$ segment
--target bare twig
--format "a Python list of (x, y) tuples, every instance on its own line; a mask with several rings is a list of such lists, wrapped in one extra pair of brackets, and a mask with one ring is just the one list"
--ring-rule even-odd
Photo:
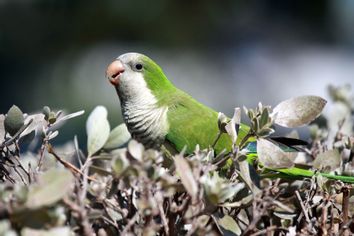
[[(73, 173), (76, 174), (81, 174), (79, 175), (84, 176), (84, 173), (72, 164), (64, 160), (57, 155), (50, 144), (48, 144), (47, 147), (48, 153), (52, 154), (57, 160), (58, 161)], [(89, 176), (87, 176), (87, 179), (92, 181), (96, 181), (97, 180)]]

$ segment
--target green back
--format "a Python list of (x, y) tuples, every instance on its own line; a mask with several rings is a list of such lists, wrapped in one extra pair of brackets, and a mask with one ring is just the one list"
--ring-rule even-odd
[[(218, 125), (218, 113), (210, 108), (200, 103), (184, 92), (176, 88), (167, 78), (160, 67), (152, 60), (145, 56), (141, 58), (144, 62), (144, 77), (148, 87), (157, 98), (160, 106), (168, 106), (168, 116), (169, 130), (166, 139), (179, 153), (186, 145), (186, 153), (192, 153), (195, 149), (196, 145), (199, 144), (201, 149), (207, 148), (213, 144), (217, 137), (219, 132)], [(230, 152), (232, 144), (230, 137), (226, 134), (222, 134), (215, 147), (216, 153), (219, 153), (225, 149)], [(239, 140), (245, 136), (249, 128), (246, 126), (242, 125), (239, 134)]]
[[(186, 146), (187, 153), (192, 153), (195, 149), (196, 145), (199, 144), (201, 149), (204, 149), (210, 147), (216, 139), (219, 131), (218, 126), (218, 113), (210, 108), (198, 102), (190, 96), (180, 90), (176, 89), (176, 91), (169, 96), (169, 101), (168, 120), (170, 127), (166, 139), (174, 146), (177, 151), (181, 151)], [(215, 147), (215, 152), (219, 153), (225, 149), (230, 152), (232, 146), (232, 142), (230, 138), (227, 134), (222, 134)], [(239, 139), (245, 136), (248, 127), (242, 125), (239, 134)]]

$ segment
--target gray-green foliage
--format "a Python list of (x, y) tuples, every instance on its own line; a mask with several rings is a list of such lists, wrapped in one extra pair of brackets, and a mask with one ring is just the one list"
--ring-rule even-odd
[[(238, 126), (241, 121), (241, 109), (236, 108), (233, 118), (229, 119), (222, 114), (218, 115), (220, 133), (228, 133), (233, 141), (232, 151), (215, 156), (212, 147), (200, 151), (198, 146), (192, 155), (166, 153), (162, 150), (150, 150), (131, 138), (125, 125), (121, 124), (112, 130), (107, 120), (108, 111), (100, 105), (90, 114), (86, 125), (88, 140), (87, 147), (81, 150), (75, 140), (66, 145), (53, 147), (51, 143), (58, 133), (58, 124), (82, 114), (83, 111), (66, 115), (59, 111), (53, 111), (48, 107), (43, 108), (43, 113), (24, 115), (21, 122), (16, 121), (16, 127), (10, 132), (5, 124), (6, 117), (12, 117), (11, 112), (0, 116), (1, 155), (0, 164), (0, 235), (7, 235), (159, 235), (247, 235), (277, 232), (281, 235), (300, 233), (307, 235), (315, 235), (331, 230), (336, 234), (344, 233), (346, 224), (350, 226), (354, 209), (345, 203), (352, 202), (351, 185), (341, 181), (330, 180), (326, 176), (333, 174), (354, 175), (353, 155), (354, 149), (353, 129), (349, 132), (341, 132), (343, 123), (339, 123), (334, 136), (329, 136), (328, 126), (311, 124), (311, 140), (303, 153), (285, 151), (269, 137), (276, 132), (276, 124), (291, 127), (304, 125), (317, 117), (325, 102), (319, 97), (302, 97), (283, 101), (272, 110), (270, 106), (258, 105), (256, 109), (244, 109), (249, 119), (250, 128), (249, 135), (258, 141), (258, 158), (247, 155), (247, 139), (237, 144)], [(324, 174), (296, 176), (295, 169), (291, 178), (275, 170), (279, 168), (295, 167), (299, 165)], [(342, 88), (331, 87), (329, 91), (336, 103), (341, 102), (352, 111), (352, 101), (341, 93)], [(23, 153), (20, 148), (25, 140), (40, 143), (39, 147)]]

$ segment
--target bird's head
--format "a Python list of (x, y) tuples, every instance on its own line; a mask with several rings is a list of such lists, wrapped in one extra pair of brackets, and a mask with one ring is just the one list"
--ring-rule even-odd
[(107, 69), (106, 74), (110, 82), (116, 89), (120, 98), (123, 99), (133, 99), (148, 89), (153, 95), (158, 96), (166, 92), (173, 87), (172, 83), (168, 80), (160, 67), (152, 60), (148, 57), (142, 54), (136, 53), (127, 53), (120, 56), (109, 65)]

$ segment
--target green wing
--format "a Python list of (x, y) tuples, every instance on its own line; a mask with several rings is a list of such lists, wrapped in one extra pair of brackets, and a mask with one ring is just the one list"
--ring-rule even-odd
[[(174, 94), (170, 96), (168, 101), (169, 107), (168, 114), (169, 130), (166, 139), (170, 144), (172, 144), (177, 151), (181, 151), (185, 146), (187, 153), (192, 153), (194, 150), (197, 144), (199, 144), (201, 149), (207, 148), (213, 144), (217, 137), (219, 132), (218, 125), (218, 113), (210, 108), (198, 102), (190, 96), (182, 91), (178, 90)], [(229, 152), (231, 150), (232, 142), (230, 138), (227, 134), (222, 134), (214, 149), (216, 153), (219, 153), (225, 149)], [(248, 130), (248, 127), (242, 125), (240, 130), (239, 137), (244, 136)]]

